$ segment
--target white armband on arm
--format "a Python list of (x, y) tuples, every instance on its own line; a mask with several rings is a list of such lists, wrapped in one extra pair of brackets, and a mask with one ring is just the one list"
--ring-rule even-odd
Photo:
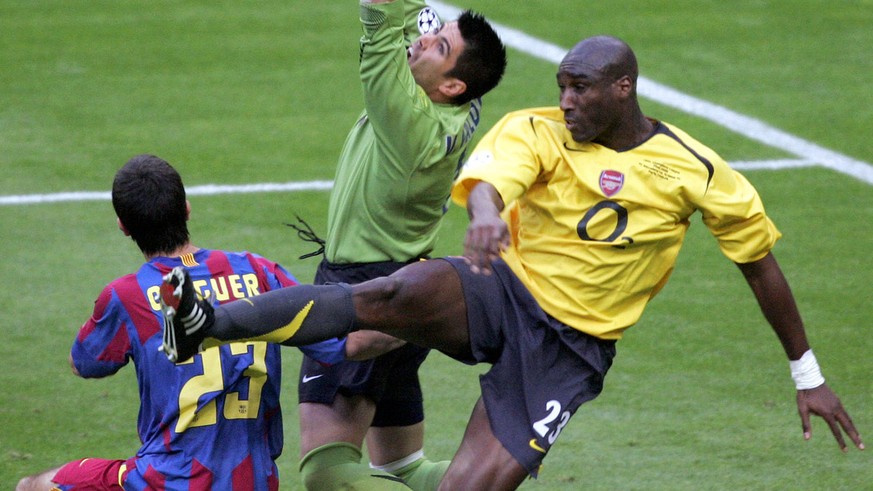
[(825, 380), (822, 375), (820, 368), (814, 355), (811, 349), (805, 352), (799, 360), (789, 360), (791, 375), (795, 383), (797, 390), (803, 390), (812, 389), (824, 384)]

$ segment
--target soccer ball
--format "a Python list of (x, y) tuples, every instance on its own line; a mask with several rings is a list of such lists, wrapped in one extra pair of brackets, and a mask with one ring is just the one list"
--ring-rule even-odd
[(418, 13), (418, 26), (419, 32), (423, 35), (435, 30), (441, 26), (441, 22), (435, 10), (430, 7), (425, 7)]

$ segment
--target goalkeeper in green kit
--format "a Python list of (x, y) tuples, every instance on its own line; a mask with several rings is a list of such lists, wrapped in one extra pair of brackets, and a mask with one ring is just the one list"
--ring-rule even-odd
[[(426, 259), (434, 247), (439, 225), (446, 210), (451, 186), (480, 118), (481, 97), (499, 83), (506, 65), (505, 49), (498, 36), (481, 15), (465, 11), (457, 20), (441, 24), (436, 12), (421, 1), (364, 1), (359, 4), (363, 35), (360, 41), (360, 74), (365, 107), (347, 136), (338, 164), (330, 204), (324, 258), (318, 268), (314, 283), (336, 282), (355, 283), (390, 274), (410, 262)], [(306, 489), (423, 489), (435, 489), (449, 462), (432, 463), (424, 458), (423, 399), (417, 373), (429, 350), (388, 338), (372, 348), (403, 345), (399, 348), (367, 361), (348, 361), (328, 368), (304, 356), (299, 383), (301, 458), (300, 469)], [(365, 437), (371, 464), (359, 462)]]

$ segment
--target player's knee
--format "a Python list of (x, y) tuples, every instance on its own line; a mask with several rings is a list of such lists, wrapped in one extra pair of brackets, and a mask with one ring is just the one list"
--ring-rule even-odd
[(353, 296), (355, 300), (356, 307), (361, 306), (371, 306), (369, 310), (372, 315), (381, 314), (386, 316), (390, 315), (390, 311), (397, 308), (398, 304), (402, 301), (402, 294), (405, 282), (402, 277), (390, 276), (385, 277), (381, 277), (359, 284), (353, 286)]
[(31, 476), (20, 479), (15, 488), (15, 491), (29, 491), (38, 489), (40, 488), (35, 487), (35, 477)]
[(47, 470), (40, 473), (31, 475), (21, 478), (14, 489), (17, 491), (40, 491), (52, 489), (56, 489), (56, 485), (54, 482), (55, 477), (62, 467)]

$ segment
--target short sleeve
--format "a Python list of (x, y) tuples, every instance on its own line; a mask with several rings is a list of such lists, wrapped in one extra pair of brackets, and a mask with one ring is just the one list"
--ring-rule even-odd
[(469, 194), (478, 182), (484, 181), (494, 186), (500, 194), (506, 205), (522, 196), (525, 192), (538, 178), (543, 169), (542, 158), (543, 153), (538, 148), (541, 142), (536, 130), (537, 120), (532, 116), (527, 116), (521, 113), (511, 113), (502, 119), (484, 135), (463, 167), (453, 186), (451, 199), (459, 205), (465, 206)]
[(716, 239), (723, 254), (731, 260), (738, 263), (747, 263), (761, 259), (772, 249), (781, 234), (766, 213), (761, 199), (756, 189), (743, 175), (730, 168), (726, 163), (721, 162), (715, 168), (712, 180), (699, 205), (704, 222)]

